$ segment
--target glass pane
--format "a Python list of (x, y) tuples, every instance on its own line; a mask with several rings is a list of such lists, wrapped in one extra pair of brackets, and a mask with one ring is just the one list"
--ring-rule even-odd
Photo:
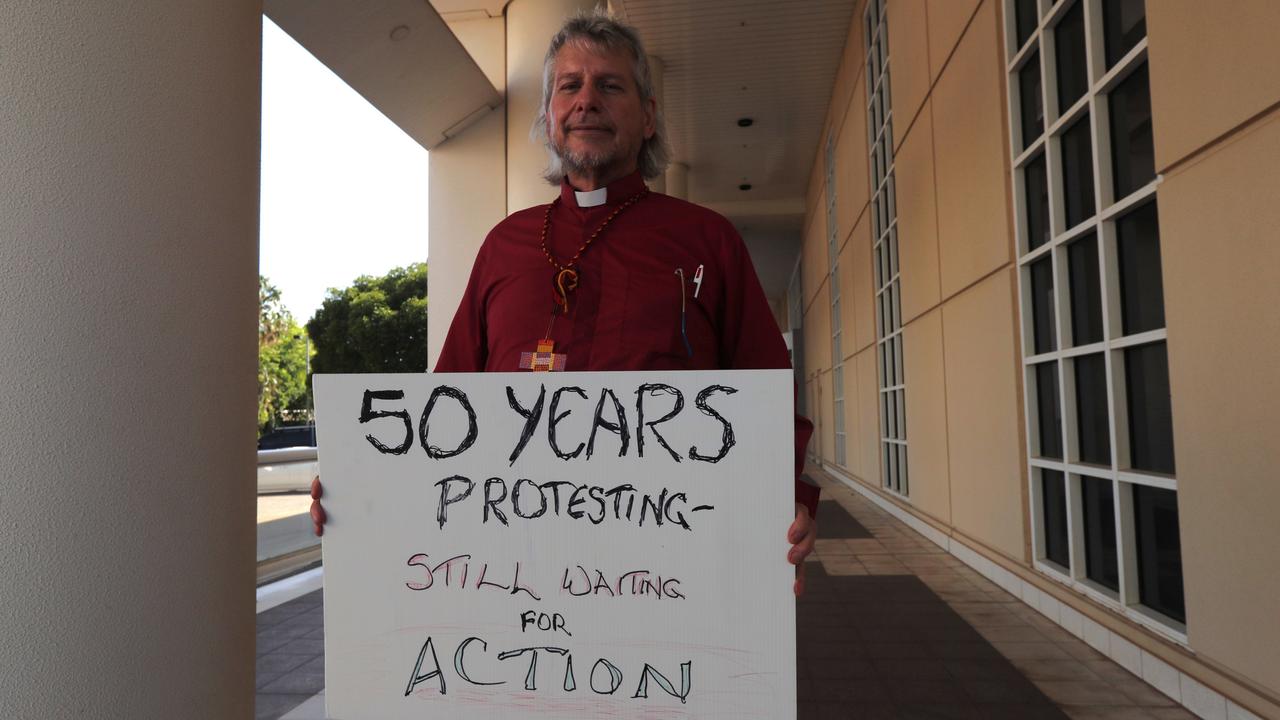
[(1061, 147), (1063, 170), (1063, 188), (1066, 223), (1066, 228), (1071, 228), (1093, 215), (1095, 209), (1091, 138), (1090, 133), (1089, 116), (1085, 114), (1062, 134)]
[(1110, 449), (1106, 375), (1104, 358), (1101, 353), (1077, 357), (1074, 361), (1075, 371), (1079, 460), (1085, 463), (1109, 465), (1111, 460)]
[(1035, 31), (1038, 24), (1037, 7), (1038, 0), (1017, 0), (1014, 4), (1015, 21), (1017, 40), (1017, 45), (1020, 49)]
[(1050, 235), (1047, 175), (1044, 154), (1040, 155), (1026, 165), (1024, 171), (1024, 187), (1026, 199), (1026, 215), (1027, 219), (1026, 234), (1029, 251), (1049, 242)]
[(1114, 194), (1116, 200), (1121, 199), (1154, 179), (1154, 158), (1148, 66), (1144, 64), (1116, 87), (1109, 96)]
[(1175, 467), (1172, 428), (1171, 397), (1166, 344), (1161, 342), (1125, 349), (1125, 356), (1130, 448), (1130, 464), (1132, 468), (1169, 474), (1175, 474)]
[(1032, 264), (1030, 268), (1031, 286), (1031, 298), (1033, 318), (1034, 353), (1039, 354), (1056, 350), (1055, 325), (1055, 315), (1053, 291), (1053, 275), (1051, 257), (1046, 256)]
[(1063, 115), (1088, 89), (1088, 77), (1085, 52), (1085, 39), (1083, 9), (1083, 0), (1067, 11), (1055, 29), (1056, 60), (1058, 93), (1058, 112)]
[(1086, 560), (1086, 574), (1089, 579), (1115, 591), (1119, 591), (1119, 579), (1114, 496), (1111, 481), (1082, 475), (1081, 480), (1083, 520)]
[(1028, 147), (1043, 133), (1043, 101), (1041, 89), (1041, 75), (1038, 51), (1032, 54), (1028, 60), (1018, 72), (1022, 141), (1022, 150)]
[(1059, 398), (1057, 362), (1049, 362), (1035, 365), (1035, 369), (1038, 413), (1039, 456), (1045, 458), (1062, 459), (1062, 440), (1061, 407)]
[(1142, 604), (1181, 622), (1186, 622), (1181, 559), (1177, 497), (1174, 491), (1134, 485), (1133, 489), (1138, 565), (1139, 594)]
[(1133, 334), (1164, 327), (1163, 288), (1157, 210), (1156, 202), (1151, 202), (1123, 216), (1116, 224), (1122, 313), (1122, 326), (1124, 334)]
[(897, 410), (899, 421), (899, 428), (898, 439), (905, 441), (907, 438), (906, 429), (905, 406), (905, 392), (902, 390), (895, 390)]
[(1146, 35), (1145, 18), (1145, 4), (1143, 0), (1102, 0), (1106, 63), (1109, 70), (1113, 66)]
[(890, 120), (892, 107), (890, 94), (891, 88), (891, 71), (888, 65), (887, 52), (887, 42), (884, 42), (885, 61), (886, 65), (883, 79), (880, 90), (882, 97), (882, 110), (887, 120)]
[(873, 249), (874, 255), (873, 268), (875, 276), (875, 286), (878, 288), (883, 286), (883, 282), (881, 270), (881, 258), (882, 246), (878, 245)]
[(905, 495), (909, 494), (909, 478), (907, 460), (907, 447), (904, 445), (899, 447), (899, 465), (901, 480), (901, 488), (900, 492)]
[(1041, 468), (1041, 491), (1044, 533), (1044, 546), (1046, 558), (1065, 569), (1070, 567), (1069, 553), (1066, 488), (1063, 472)]
[(888, 407), (885, 399), (886, 395), (882, 392), (880, 395), (880, 424), (882, 436), (887, 436), (888, 432), (888, 418), (887, 411)]
[(1091, 233), (1074, 242), (1067, 249), (1070, 282), (1072, 340), (1076, 346), (1102, 341), (1103, 337), (1098, 251), (1096, 236)]

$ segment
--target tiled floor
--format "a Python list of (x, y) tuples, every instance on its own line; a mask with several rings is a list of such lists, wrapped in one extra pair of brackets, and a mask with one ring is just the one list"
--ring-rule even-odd
[[(809, 567), (808, 592), (798, 606), (798, 683), (801, 720), (832, 718), (868, 720), (906, 718), (1130, 720), (1195, 720), (1193, 715), (860, 496), (818, 472), (813, 474), (824, 489), (818, 545)], [(323, 688), (322, 591), (317, 591), (258, 615), (258, 719), (276, 720)]]
[(324, 677), (322, 591), (316, 591), (257, 615), (256, 716), (259, 720), (275, 720), (324, 688)]

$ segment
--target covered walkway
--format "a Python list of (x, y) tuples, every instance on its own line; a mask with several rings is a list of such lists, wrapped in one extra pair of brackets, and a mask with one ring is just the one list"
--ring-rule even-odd
[[(817, 470), (810, 474), (825, 490), (820, 512), (821, 538), (808, 567), (808, 591), (798, 606), (798, 700), (801, 720), (833, 718), (867, 720), (943, 718), (962, 720), (1084, 720), (1193, 720), (1192, 714), (834, 478)], [(320, 720), (323, 716), (323, 591), (316, 591), (258, 615), (257, 719)]]

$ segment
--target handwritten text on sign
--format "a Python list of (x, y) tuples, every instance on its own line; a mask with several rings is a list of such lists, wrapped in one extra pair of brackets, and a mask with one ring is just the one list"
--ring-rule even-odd
[(318, 443), (329, 520), (324, 537), (327, 713), (340, 720), (375, 718), (665, 717), (786, 719), (795, 717), (794, 611), (785, 534), (793, 515), (792, 372), (772, 370), (675, 373), (447, 374), (316, 376)]

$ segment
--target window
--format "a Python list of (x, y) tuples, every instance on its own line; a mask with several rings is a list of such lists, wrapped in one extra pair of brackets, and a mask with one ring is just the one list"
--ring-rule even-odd
[(1035, 377), (1037, 392), (1039, 439), (1039, 457), (1062, 460), (1062, 438), (1061, 409), (1058, 403), (1058, 374), (1056, 361), (1035, 365)]
[(1085, 115), (1069, 127), (1061, 136), (1062, 170), (1061, 188), (1064, 200), (1065, 228), (1072, 228), (1084, 221), (1095, 213), (1090, 117)]
[(1062, 472), (1046, 469), (1041, 471), (1041, 488), (1044, 523), (1044, 536), (1045, 558), (1055, 563), (1064, 570), (1070, 567), (1066, 486)]
[(1154, 179), (1154, 154), (1148, 69), (1144, 63), (1110, 93), (1108, 100), (1110, 119), (1114, 197), (1121, 200)]
[(1032, 53), (1022, 69), (1018, 71), (1018, 80), (1021, 114), (1022, 150), (1028, 148), (1043, 132), (1043, 124), (1044, 118), (1041, 87), (1041, 73), (1038, 53)]
[(1044, 156), (1040, 155), (1027, 164), (1024, 170), (1024, 183), (1026, 199), (1026, 230), (1029, 246), (1033, 249), (1049, 242), (1050, 238), (1049, 211), (1049, 197)]
[(1089, 579), (1110, 590), (1119, 592), (1119, 575), (1115, 523), (1115, 507), (1111, 481), (1084, 475), (1081, 480), (1083, 519), (1085, 542), (1086, 574)]
[(1185, 608), (1183, 590), (1177, 500), (1176, 492), (1136, 484), (1133, 488), (1134, 519), (1138, 559), (1139, 595), (1143, 604), (1181, 622), (1185, 622)]
[(1070, 283), (1072, 343), (1077, 346), (1100, 342), (1103, 338), (1101, 299), (1097, 243), (1095, 235), (1091, 233), (1067, 246)]
[(1177, 482), (1162, 273), (1144, 2), (1137, 0), (1005, 0), (1008, 103), (1017, 209), (1017, 244), (1026, 412), (1031, 424), (1027, 448), (1037, 569), (1184, 643), (1186, 624), (1178, 526)]
[(868, 4), (864, 32), (867, 49), (868, 126), (871, 161), (871, 197), (872, 225), (875, 235), (873, 246), (881, 440), (882, 483), (885, 488), (902, 495), (909, 495), (906, 442), (905, 385), (903, 369), (899, 269), (899, 254), (894, 189), (893, 118), (889, 87), (890, 60), (883, 2), (875, 1)]
[(825, 152), (825, 165), (826, 177), (825, 190), (828, 251), (829, 282), (831, 309), (830, 321), (832, 336), (831, 352), (832, 356), (832, 386), (834, 425), (835, 463), (842, 468), (847, 466), (847, 441), (844, 405), (844, 357), (842, 345), (841, 292), (839, 274), (839, 231), (837, 225), (835, 173), (835, 137), (828, 135)]
[(1085, 40), (1083, 2), (1076, 2), (1064, 15), (1054, 30), (1056, 50), (1056, 61), (1058, 96), (1058, 113), (1063, 114), (1086, 93), (1089, 85), (1085, 57)]

